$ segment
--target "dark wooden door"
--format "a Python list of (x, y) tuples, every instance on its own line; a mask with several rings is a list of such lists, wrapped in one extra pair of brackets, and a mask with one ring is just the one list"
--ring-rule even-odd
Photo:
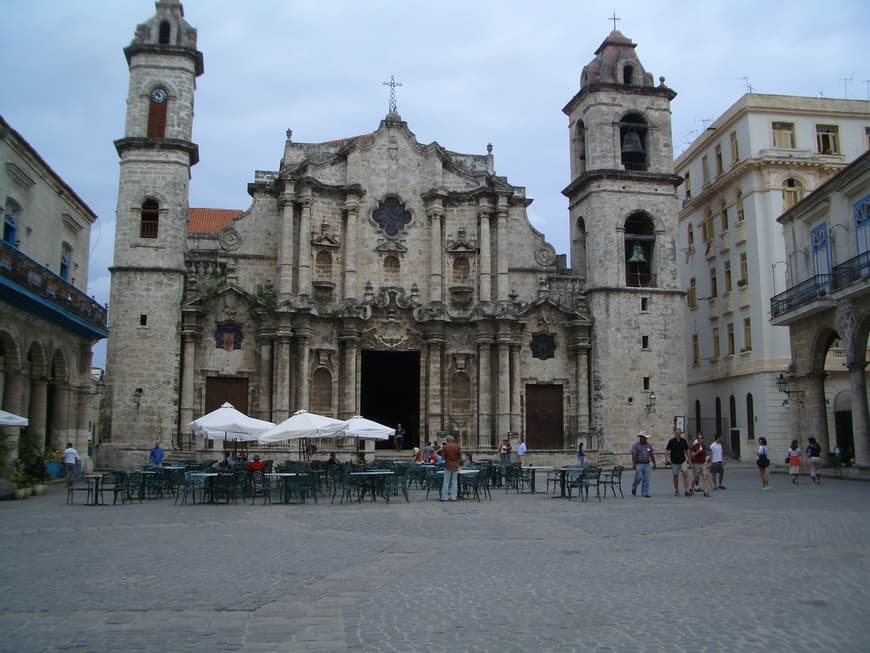
[(526, 439), (529, 449), (563, 449), (563, 387), (559, 385), (534, 384), (526, 386)]
[(205, 414), (218, 408), (225, 402), (229, 402), (239, 411), (248, 414), (248, 379), (231, 377), (208, 377), (206, 383)]

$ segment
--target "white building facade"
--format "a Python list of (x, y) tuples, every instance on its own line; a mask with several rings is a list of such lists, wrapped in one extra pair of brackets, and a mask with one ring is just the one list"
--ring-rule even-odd
[[(776, 387), (780, 374), (787, 374), (792, 362), (788, 331), (770, 323), (770, 298), (792, 284), (801, 252), (789, 255), (777, 217), (832, 177), (867, 149), (870, 124), (870, 102), (754, 94), (746, 94), (705, 130), (675, 162), (675, 171), (685, 179), (680, 189), (679, 239), (682, 280), (687, 292), (686, 325), (690, 430), (721, 434), (731, 456), (753, 460), (758, 436), (766, 436), (774, 451), (784, 450), (793, 437), (792, 419), (799, 406)], [(818, 423), (825, 415), (803, 416)]]

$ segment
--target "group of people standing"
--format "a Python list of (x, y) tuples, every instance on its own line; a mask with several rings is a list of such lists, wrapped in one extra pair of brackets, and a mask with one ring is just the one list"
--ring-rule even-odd
[[(691, 496), (696, 492), (703, 492), (703, 496), (710, 497), (711, 490), (724, 490), (724, 456), (720, 437), (718, 433), (709, 447), (705, 443), (703, 434), (698, 434), (690, 445), (680, 429), (674, 428), (672, 437), (665, 447), (665, 464), (671, 467), (674, 496), (680, 496), (679, 482), (682, 477), (684, 496)], [(656, 469), (655, 452), (645, 431), (639, 431), (638, 442), (633, 445), (631, 451), (632, 467), (635, 472), (631, 490), (632, 495), (636, 495), (639, 486), (643, 497), (650, 497), (650, 481), (651, 471)], [(690, 485), (688, 474), (690, 464), (692, 472), (692, 480)]]

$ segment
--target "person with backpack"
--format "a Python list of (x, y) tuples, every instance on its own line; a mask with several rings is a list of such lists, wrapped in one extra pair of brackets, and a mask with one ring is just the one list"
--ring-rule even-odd
[(687, 458), (689, 447), (688, 442), (682, 436), (682, 431), (676, 427), (673, 429), (674, 437), (670, 439), (666, 446), (665, 456), (666, 458), (666, 464), (670, 464), (673, 475), (674, 496), (679, 496), (679, 475), (682, 474), (684, 492), (685, 496), (691, 496), (692, 493), (689, 487)]
[[(821, 447), (815, 437), (809, 437), (806, 449), (806, 455), (809, 463), (811, 480), (813, 484), (820, 484), (819, 468), (820, 464)], [(839, 450), (835, 448), (835, 456), (839, 457)]]

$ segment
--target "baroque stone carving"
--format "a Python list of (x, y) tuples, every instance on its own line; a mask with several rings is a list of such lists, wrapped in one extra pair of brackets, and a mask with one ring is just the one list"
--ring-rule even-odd
[(231, 226), (228, 226), (221, 230), (218, 235), (218, 241), (221, 248), (226, 251), (235, 251), (241, 246), (242, 240), (241, 236), (235, 228)]

